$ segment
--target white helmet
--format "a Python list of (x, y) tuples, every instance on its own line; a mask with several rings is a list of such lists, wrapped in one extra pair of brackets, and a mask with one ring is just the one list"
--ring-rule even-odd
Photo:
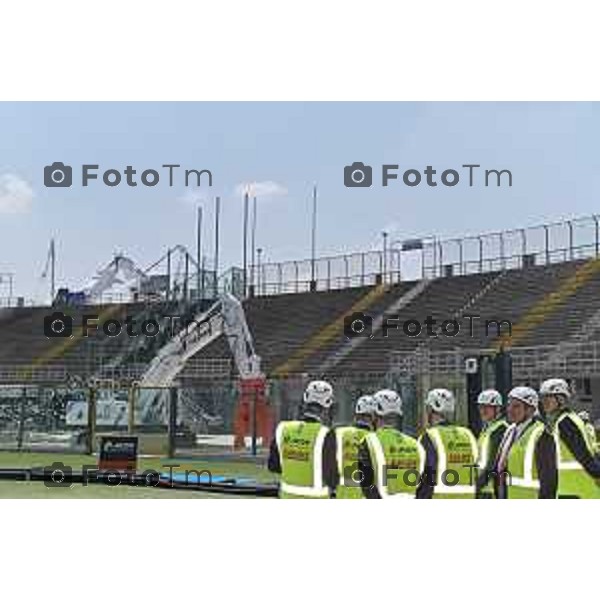
[(571, 395), (568, 383), (563, 379), (557, 378), (553, 378), (544, 381), (541, 385), (539, 392), (540, 396), (553, 395), (561, 395), (565, 397), (565, 398), (569, 398)]
[(376, 392), (373, 397), (375, 406), (375, 413), (379, 416), (385, 416), (395, 414), (401, 416), (403, 415), (402, 404), (402, 400), (400, 396), (396, 391), (388, 389), (384, 389)]
[(304, 393), (303, 400), (305, 404), (317, 404), (325, 408), (329, 408), (333, 402), (333, 388), (328, 382), (320, 380), (309, 382)]
[(591, 423), (591, 420), (589, 412), (585, 410), (584, 410), (577, 413), (580, 419), (585, 423)]
[(480, 393), (477, 399), (477, 404), (480, 405), (496, 406), (501, 407), (503, 403), (502, 395), (497, 390), (493, 389), (487, 389)]
[(537, 409), (539, 404), (539, 398), (537, 392), (533, 388), (526, 386), (516, 386), (509, 392), (508, 397), (509, 401), (512, 399), (520, 400), (524, 403)]
[(375, 401), (373, 396), (369, 395), (364, 395), (359, 397), (355, 405), (355, 415), (373, 415), (375, 411)]
[(449, 390), (442, 388), (437, 388), (429, 391), (425, 400), (425, 406), (431, 408), (434, 412), (446, 414), (450, 414), (454, 412), (456, 402), (453, 393)]

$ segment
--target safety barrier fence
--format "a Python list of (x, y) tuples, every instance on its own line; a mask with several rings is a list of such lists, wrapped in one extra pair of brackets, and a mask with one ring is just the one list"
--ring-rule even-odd
[[(80, 387), (54, 384), (0, 385), (0, 450), (73, 453), (91, 453), (97, 451), (99, 435), (128, 434), (139, 436), (141, 454), (190, 456), (197, 454), (240, 451), (235, 438), (236, 424), (241, 394), (239, 381), (235, 379), (206, 381), (201, 385), (166, 388), (141, 388), (129, 385), (84, 385)], [(352, 418), (354, 402), (361, 395), (391, 385), (402, 392), (405, 401), (405, 420), (408, 430), (415, 430), (417, 423), (417, 396), (414, 381), (395, 377), (363, 377), (331, 378), (336, 391), (335, 409), (332, 415), (333, 423), (348, 423)], [(266, 400), (273, 425), (282, 419), (297, 418), (301, 409), (301, 400), (306, 378), (299, 377), (267, 381)], [(252, 438), (258, 435), (251, 418), (241, 451), (249, 454), (253, 446)], [(265, 449), (269, 439), (256, 438), (253, 447)]]

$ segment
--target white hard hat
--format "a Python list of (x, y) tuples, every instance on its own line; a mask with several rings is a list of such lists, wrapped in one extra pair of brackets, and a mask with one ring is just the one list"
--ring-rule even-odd
[(561, 395), (565, 397), (565, 398), (569, 398), (571, 395), (568, 383), (564, 379), (556, 378), (553, 378), (546, 380), (541, 384), (539, 392), (540, 396), (553, 395)]
[(586, 423), (592, 422), (591, 421), (591, 420), (589, 412), (585, 410), (584, 410), (577, 413), (580, 419)]
[(487, 389), (480, 393), (477, 399), (477, 404), (479, 405), (498, 406), (502, 406), (503, 402), (502, 396), (497, 390), (493, 389)]
[(454, 395), (450, 390), (442, 388), (437, 388), (429, 391), (425, 400), (425, 406), (430, 408), (435, 412), (447, 414), (454, 412), (456, 403)]
[(356, 415), (370, 415), (374, 414), (375, 410), (375, 401), (373, 396), (369, 395), (364, 395), (359, 397), (355, 405), (355, 411), (354, 411)]
[(539, 404), (539, 398), (537, 392), (533, 388), (526, 386), (516, 386), (509, 392), (508, 397), (509, 401), (513, 399), (519, 400), (524, 403), (537, 409)]
[(375, 413), (380, 416), (385, 416), (395, 414), (402, 416), (403, 415), (402, 404), (402, 400), (400, 396), (396, 391), (388, 389), (383, 389), (376, 392), (373, 397), (375, 406)]
[(317, 404), (325, 408), (329, 408), (333, 402), (333, 388), (328, 382), (320, 380), (309, 382), (304, 393), (303, 400), (305, 404)]

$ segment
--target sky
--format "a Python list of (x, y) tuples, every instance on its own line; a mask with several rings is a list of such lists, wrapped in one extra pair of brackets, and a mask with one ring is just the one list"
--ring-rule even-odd
[[(14, 294), (38, 299), (48, 292), (48, 283), (41, 279), (51, 237), (56, 239), (58, 285), (78, 289), (119, 251), (146, 267), (159, 258), (170, 245), (184, 244), (195, 254), (195, 215), (198, 204), (205, 210), (204, 253), (213, 256), (214, 196), (222, 196), (220, 264), (224, 269), (242, 262), (242, 193), (248, 186), (258, 199), (257, 246), (263, 249), (263, 260), (274, 261), (309, 258), (311, 249), (311, 197), (313, 184), (318, 186), (317, 255), (328, 255), (378, 248), (384, 229), (395, 240), (425, 236), (450, 237), (524, 227), (598, 212), (600, 152), (600, 103), (408, 103), (316, 103), (266, 102), (252, 103), (68, 102), (10, 103), (0, 103), (0, 272), (14, 272)], [(402, 184), (402, 173), (409, 168), (422, 171), (430, 165), (439, 173), (448, 168), (460, 171), (459, 185), (430, 187), (424, 179), (417, 188)], [(510, 169), (513, 185), (470, 185), (462, 164), (480, 164), (482, 169)], [(187, 169), (210, 169), (213, 185), (185, 186), (182, 175), (170, 187), (163, 163)], [(348, 188), (344, 186), (344, 167), (358, 161), (373, 166), (373, 186)], [(44, 167), (58, 161), (74, 167), (72, 187), (44, 187)], [(100, 178), (106, 169), (124, 170), (130, 164), (137, 172), (138, 187), (129, 187), (124, 174), (120, 186), (106, 187)], [(81, 164), (99, 164), (99, 179), (81, 186)], [(399, 164), (399, 179), (382, 187), (382, 164)], [(154, 188), (139, 184), (140, 172), (155, 168), (162, 176)]]

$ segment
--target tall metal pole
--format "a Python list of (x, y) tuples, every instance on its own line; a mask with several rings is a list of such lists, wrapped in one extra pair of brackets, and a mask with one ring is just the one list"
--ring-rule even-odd
[(387, 278), (387, 239), (388, 233), (384, 231), (383, 233), (382, 231), (383, 243), (383, 282), (385, 285)]
[(574, 252), (573, 233), (573, 224), (571, 220), (567, 222), (569, 234), (569, 260), (573, 260), (574, 256)]
[(244, 194), (243, 209), (243, 297), (246, 298), (247, 296), (247, 254), (248, 220), (249, 196), (247, 192)]
[(168, 303), (170, 299), (171, 279), (171, 249), (169, 248), (167, 252), (167, 285), (166, 296), (166, 300)]
[(206, 258), (204, 255), (202, 258), (202, 262), (201, 269), (202, 275), (200, 291), (200, 299), (204, 301), (205, 293), (205, 284), (206, 262)]
[(50, 253), (51, 265), (50, 263), (51, 269), (51, 299), (53, 303), (55, 296), (55, 262), (56, 258), (55, 251), (55, 242), (53, 237), (51, 240)]
[(257, 266), (257, 294), (260, 295), (261, 293), (261, 286), (262, 282), (261, 273), (261, 258), (262, 248), (258, 248), (256, 251), (257, 256), (256, 260)]
[(220, 208), (220, 198), (218, 195), (215, 199), (215, 256), (214, 260), (215, 282), (215, 297), (219, 296), (218, 295), (218, 283), (219, 261), (219, 230)]
[(196, 251), (197, 271), (197, 275), (196, 290), (197, 299), (201, 299), (200, 294), (200, 290), (202, 286), (201, 281), (201, 276), (203, 277), (203, 272), (201, 275), (202, 252), (202, 207), (198, 205), (197, 216), (197, 246)]
[(315, 183), (313, 187), (312, 219), (311, 228), (311, 288), (316, 289), (316, 243), (317, 221), (317, 187)]
[(189, 298), (189, 260), (190, 256), (186, 249), (185, 251), (185, 273), (183, 289), (183, 297), (185, 302), (187, 302)]
[(255, 254), (256, 250), (255, 246), (256, 238), (257, 216), (257, 199), (255, 195), (253, 198), (252, 227), (251, 236), (251, 259), (253, 264), (251, 266), (251, 278), (250, 285), (254, 286), (255, 282), (255, 272), (256, 268), (255, 261)]

